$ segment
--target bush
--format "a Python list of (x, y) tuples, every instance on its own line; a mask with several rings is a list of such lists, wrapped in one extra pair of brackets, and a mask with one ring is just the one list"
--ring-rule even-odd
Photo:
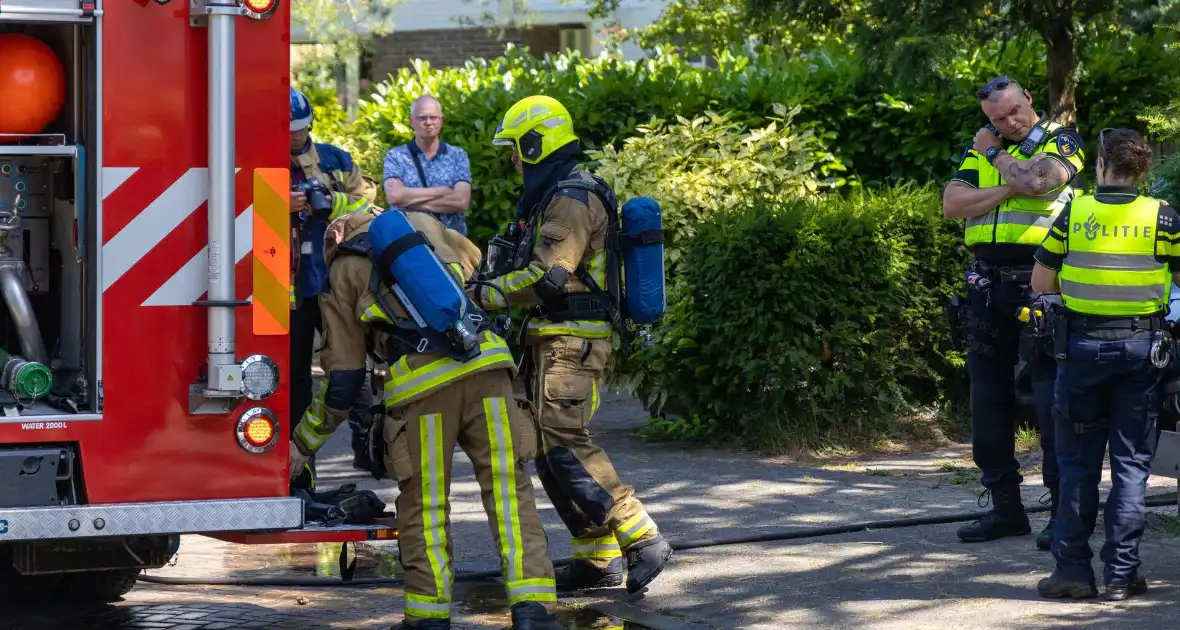
[(637, 129), (638, 135), (627, 140), (618, 152), (611, 145), (589, 154), (598, 164), (596, 172), (611, 184), (621, 202), (636, 196), (649, 196), (660, 203), (665, 234), (665, 258), (673, 268), (680, 258), (681, 244), (693, 235), (698, 224), (717, 211), (742, 207), (774, 205), (796, 198), (816, 198), (825, 186), (833, 188), (845, 184), (843, 179), (830, 176), (845, 169), (809, 129), (797, 130), (791, 125), (800, 108), (789, 110), (780, 105), (766, 127), (747, 131), (728, 116), (712, 113), (690, 120), (680, 117), (674, 126), (658, 120)]
[[(609, 56), (587, 59), (575, 54), (535, 57), (510, 45), (502, 58), (471, 60), (461, 67), (437, 69), (421, 61), (376, 85), (374, 94), (360, 102), (355, 123), (334, 135), (317, 125), (318, 137), (350, 149), (368, 174), (380, 180), (383, 155), (391, 147), (411, 140), (408, 113), (410, 102), (428, 91), (440, 99), (447, 119), (443, 137), (470, 154), (475, 185), (469, 219), (473, 240), (481, 245), (511, 217), (519, 178), (503, 151), (489, 142), (500, 117), (515, 100), (537, 92), (557, 97), (572, 111), (577, 131), (588, 149), (616, 148), (653, 120), (695, 119), (711, 111), (729, 115), (729, 121), (747, 128), (766, 127), (778, 102), (800, 110), (792, 125), (810, 130), (853, 176), (868, 185), (908, 181), (945, 181), (953, 172), (964, 148), (985, 121), (971, 90), (1001, 72), (1017, 77), (1031, 88), (1037, 103), (1046, 103), (1043, 48), (1036, 38), (977, 50), (954, 51), (935, 76), (885, 77), (873, 72), (848, 45), (830, 40), (804, 55), (722, 56), (716, 68), (694, 68), (678, 55), (662, 49), (649, 59), (628, 63)], [(1180, 89), (1180, 51), (1167, 50), (1168, 35), (1130, 38), (1118, 34), (1096, 33), (1081, 40), (1082, 82), (1078, 87), (1079, 120), (1087, 138), (1108, 121), (1142, 128), (1138, 116), (1145, 106), (1167, 104)]]
[[(697, 437), (736, 437), (770, 449), (862, 440), (888, 433), (898, 412), (940, 401), (946, 380), (956, 378), (961, 357), (950, 351), (942, 304), (955, 288), (967, 256), (960, 240), (961, 224), (942, 219), (939, 190), (906, 184), (883, 192), (864, 190), (845, 198), (790, 202), (777, 206), (754, 206), (718, 213), (699, 225), (696, 237), (687, 243), (680, 272), (670, 292), (668, 314), (649, 345), (630, 359), (646, 369), (631, 371), (620, 385), (643, 391), (654, 405), (670, 399), (693, 412), (688, 421)], [(684, 435), (686, 427), (668, 427)]]
[(1162, 159), (1153, 170), (1151, 180), (1151, 189), (1147, 192), (1157, 198), (1165, 200), (1174, 208), (1180, 208), (1180, 155), (1173, 155)]

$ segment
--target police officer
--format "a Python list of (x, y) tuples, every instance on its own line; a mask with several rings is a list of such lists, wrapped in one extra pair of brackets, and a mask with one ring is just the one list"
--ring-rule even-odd
[[(367, 352), (373, 352), (392, 365), (386, 384), (386, 412), (381, 430), (384, 469), (398, 481), (397, 513), (400, 559), (405, 571), (405, 628), (436, 630), (450, 628), (453, 550), (448, 502), (454, 447), (457, 442), (472, 460), (501, 561), (515, 630), (559, 629), (552, 614), (557, 602), (552, 565), (547, 554), (547, 540), (536, 510), (531, 479), (522, 462), (535, 457), (536, 435), (530, 418), (514, 404), (512, 384), (517, 369), (507, 344), (490, 330), (479, 333), (480, 356), (464, 363), (438, 351), (416, 352), (403, 327), (413, 322), (386, 284), (379, 284), (380, 299), (371, 291), (374, 270), (362, 238), (367, 232), (374, 213), (356, 212), (332, 223), (325, 248), (330, 290), (320, 295), (325, 342), (320, 358), (329, 380), (297, 426), (291, 447), (292, 475), (331, 437), (362, 388)], [(479, 262), (478, 248), (465, 247), (458, 254), (451, 245), (467, 240), (426, 213), (409, 213), (408, 220), (425, 238), (458, 285), (471, 276)]]
[[(968, 542), (982, 542), (1006, 536), (1030, 534), (1031, 528), (1020, 495), (1021, 476), (1015, 454), (1015, 371), (1022, 326), (1016, 315), (1028, 302), (1034, 254), (1056, 214), (1075, 194), (1068, 183), (1083, 167), (1082, 137), (1073, 129), (1058, 125), (1034, 110), (1030, 93), (1010, 78), (1000, 76), (975, 92), (991, 125), (980, 130), (963, 156), (960, 167), (944, 191), (943, 209), (945, 217), (966, 219), (965, 241), (975, 257), (969, 268), (968, 305), (968, 365), (974, 461), (982, 472), (981, 483), (991, 495), (994, 507), (981, 519), (958, 530), (959, 539)], [(1051, 409), (1055, 367), (1050, 356), (1028, 356), (1043, 451), (1043, 482), (1050, 492), (1052, 510), (1050, 522), (1036, 539), (1037, 548), (1050, 549), (1059, 493)]]
[[(615, 196), (607, 184), (586, 172), (579, 161), (582, 155), (570, 114), (561, 103), (547, 96), (530, 96), (511, 106), (494, 137), (494, 144), (512, 147), (512, 160), (523, 175), (523, 190), (517, 213), (534, 229), (522, 239), (536, 245), (526, 266), (491, 280), (507, 295), (512, 305), (537, 305), (526, 328), (530, 369), (530, 401), (541, 432), (542, 454), (537, 461), (538, 474), (548, 495), (573, 536), (574, 562), (557, 573), (558, 588), (565, 591), (622, 585), (626, 556), (627, 590), (636, 593), (657, 576), (673, 552), (631, 488), (621, 480), (604, 451), (592, 442), (588, 427), (600, 404), (600, 391), (612, 347), (613, 330), (604, 293), (591, 293), (587, 277), (600, 289), (607, 290), (605, 244), (608, 216), (602, 198)], [(492, 288), (482, 287), (474, 293), (476, 301), (492, 309), (504, 308), (506, 300)], [(596, 185), (598, 193), (559, 184), (571, 177)]]
[(1089, 541), (1098, 513), (1098, 492), (1105, 451), (1109, 442), (1112, 486), (1105, 510), (1106, 541), (1101, 551), (1106, 599), (1118, 601), (1145, 592), (1148, 584), (1140, 572), (1139, 543), (1144, 530), (1146, 485), (1157, 439), (1156, 425), (1161, 406), (1160, 385), (1171, 341), (1164, 329), (1170, 284), (1180, 280), (1180, 217), (1174, 209), (1138, 192), (1137, 184), (1152, 166), (1152, 152), (1142, 137), (1130, 129), (1104, 129), (1099, 133), (1098, 188), (1094, 196), (1079, 196), (1062, 212), (1036, 255), (1035, 290), (1060, 293), (1068, 325), (1067, 357), (1059, 363), (1054, 410), (1061, 475), (1061, 504), (1053, 546), (1057, 569), (1037, 586), (1042, 597), (1096, 597)]
[[(329, 144), (312, 142), (310, 135), (313, 121), (313, 111), (309, 100), (300, 90), (290, 89), (290, 136), (291, 209), (293, 222), (299, 228), (298, 245), (299, 249), (291, 291), (291, 418), (301, 418), (311, 401), (313, 384), (311, 370), (316, 330), (322, 331), (322, 319), (317, 298), (327, 286), (327, 273), (322, 250), (325, 229), (329, 221), (342, 214), (365, 208), (375, 201), (376, 186), (364, 177), (348, 152)], [(370, 464), (364, 440), (370, 420), (368, 408), (371, 404), (371, 395), (361, 395), (349, 421), (353, 435), (354, 467), (368, 471)], [(312, 179), (327, 188), (330, 208), (327, 212), (313, 212), (302, 184)], [(294, 488), (314, 488), (311, 462), (308, 471), (295, 481)]]

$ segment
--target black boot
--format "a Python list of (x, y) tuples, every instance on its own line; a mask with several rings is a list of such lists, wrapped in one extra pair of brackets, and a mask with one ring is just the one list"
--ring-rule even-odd
[(607, 568), (599, 568), (584, 560), (574, 560), (571, 564), (555, 569), (555, 575), (556, 587), (559, 592), (567, 592), (594, 589), (616, 587), (623, 584), (623, 558), (612, 558)]
[(1121, 586), (1115, 586), (1107, 585), (1105, 588), (1105, 599), (1109, 601), (1123, 601), (1131, 597), (1144, 594), (1148, 589), (1148, 585), (1146, 579), (1141, 576), (1137, 576), (1129, 585)]
[(563, 630), (553, 614), (548, 612), (542, 604), (535, 602), (521, 602), (511, 606), (512, 630)]
[(984, 495), (990, 492), (994, 507), (984, 517), (958, 530), (958, 537), (965, 542), (981, 542), (993, 540), (1007, 536), (1019, 536), (1031, 533), (1031, 527), (1023, 506), (1018, 485), (1008, 485), (985, 491)]
[(359, 434), (354, 429), (352, 440), (352, 448), (354, 456), (352, 465), (354, 469), (366, 472), (370, 472), (372, 468), (372, 461), (370, 457), (367, 441), (364, 433)]
[(352, 465), (354, 469), (363, 471), (370, 472), (372, 468), (372, 462), (369, 451), (369, 431), (371, 420), (366, 421), (355, 418), (350, 418), (349, 422), (351, 433), (351, 446), (354, 456)]
[(392, 626), (390, 630), (451, 630), (451, 623), (450, 619), (421, 619), (411, 626), (405, 619), (399, 624)]
[(1041, 550), (1050, 550), (1052, 547), (1058, 509), (1059, 493), (1058, 487), (1053, 486), (1049, 487), (1050, 503), (1050, 518), (1044, 529), (1039, 533), (1036, 539), (1036, 547)]
[(639, 542), (627, 549), (626, 553), (627, 563), (627, 581), (626, 586), (628, 593), (636, 593), (657, 577), (673, 554), (671, 546), (663, 538), (661, 534), (650, 540)]
[(1095, 584), (1091, 583), (1068, 580), (1064, 578), (1055, 570), (1050, 577), (1041, 579), (1038, 584), (1038, 592), (1042, 597), (1054, 599), (1067, 598), (1082, 599), (1093, 598), (1097, 596), (1097, 589)]

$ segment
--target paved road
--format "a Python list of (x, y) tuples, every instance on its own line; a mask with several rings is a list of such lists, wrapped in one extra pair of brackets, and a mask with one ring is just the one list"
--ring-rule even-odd
[[(1035, 596), (1035, 582), (1051, 570), (1051, 555), (1034, 549), (1032, 536), (976, 545), (960, 544), (953, 534), (958, 524), (891, 529), (788, 541), (725, 545), (678, 552), (673, 563), (642, 597), (629, 598), (617, 590), (565, 603), (568, 628), (605, 627), (609, 619), (586, 608), (595, 607), (645, 623), (626, 628), (694, 629), (933, 628), (1165, 628), (1180, 616), (1180, 542), (1165, 531), (1165, 522), (1155, 519), (1145, 538), (1143, 555), (1153, 591), (1146, 598), (1122, 604), (1049, 602)], [(969, 471), (951, 465), (969, 466), (969, 449), (960, 445), (921, 455), (878, 457), (827, 468), (713, 449), (644, 443), (632, 434), (645, 415), (632, 400), (607, 399), (593, 431), (673, 542), (752, 535), (894, 518), (976, 512), (978, 488)], [(177, 588), (141, 586), (123, 603), (96, 613), (123, 617), (104, 627), (62, 623), (64, 617), (18, 626), (6, 614), (0, 628), (27, 629), (107, 627), (219, 628), (218, 623), (239, 623), (238, 627), (383, 629), (400, 618), (400, 589), (301, 589)], [(334, 566), (334, 550), (309, 547), (242, 548), (197, 537), (184, 541), (177, 565), (154, 573), (165, 575), (330, 575)], [(468, 461), (457, 451), (450, 506), (458, 572), (496, 568), (491, 535)], [(503, 628), (507, 623), (499, 584), (465, 584), (458, 594), (458, 628)], [(349, 481), (374, 488), (391, 504), (397, 491), (350, 469), (346, 430), (329, 444), (320, 462), (321, 488)], [(569, 537), (542, 492), (538, 501), (554, 558), (570, 555)], [(362, 571), (396, 575), (396, 544), (385, 544), (362, 555)], [(1034, 505), (1043, 492), (1037, 474), (1031, 474), (1024, 490), (1026, 504)], [(1152, 492), (1175, 491), (1175, 481), (1154, 479)], [(576, 623), (570, 616), (580, 609), (587, 617)], [(1029, 468), (1037, 465), (1036, 455), (1025, 455)], [(1036, 531), (1043, 525), (1043, 515), (1033, 517)]]

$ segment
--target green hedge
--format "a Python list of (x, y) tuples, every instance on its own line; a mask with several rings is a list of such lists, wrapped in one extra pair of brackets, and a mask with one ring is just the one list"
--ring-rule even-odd
[[(546, 93), (561, 99), (572, 111), (578, 131), (589, 149), (616, 146), (654, 118), (699, 117), (709, 110), (732, 113), (734, 121), (753, 128), (764, 126), (778, 102), (801, 109), (794, 123), (811, 127), (848, 171), (866, 184), (946, 179), (976, 130), (986, 122), (971, 93), (989, 77), (1003, 72), (1019, 78), (1031, 88), (1038, 103), (1046, 103), (1043, 48), (1032, 40), (976, 51), (961, 51), (935, 76), (886, 78), (869, 72), (854, 51), (835, 43), (798, 57), (722, 58), (720, 68), (696, 69), (674, 54), (663, 54), (633, 63), (607, 57), (586, 59), (574, 54), (537, 58), (511, 46), (499, 59), (469, 61), (464, 67), (436, 69), (421, 61), (381, 84), (360, 105), (357, 120), (349, 126), (316, 126), (320, 137), (351, 149), (367, 173), (380, 180), (383, 154), (392, 146), (409, 141), (408, 106), (420, 94), (430, 91), (441, 99), (447, 117), (443, 138), (469, 151), (475, 187), (469, 221), (476, 242), (483, 243), (510, 215), (519, 178), (503, 153), (489, 142), (502, 113), (518, 98), (534, 93)], [(1180, 52), (1165, 49), (1171, 34), (1132, 38), (1114, 34), (1084, 39), (1081, 48), (1081, 82), (1078, 88), (1079, 116), (1085, 136), (1109, 124), (1139, 126), (1138, 116), (1146, 106), (1168, 103), (1180, 89)]]
[[(337, 112), (316, 133), (351, 150), (369, 174), (380, 179), (382, 157), (389, 147), (409, 141), (408, 106), (415, 97), (428, 92), (440, 98), (447, 118), (444, 138), (469, 152), (475, 184), (469, 220), (473, 240), (482, 245), (511, 215), (519, 177), (490, 137), (502, 113), (519, 97), (540, 92), (560, 98), (573, 112), (576, 126), (599, 170), (620, 188), (621, 196), (651, 195), (663, 203), (670, 232), (669, 257), (678, 270), (669, 286), (669, 309), (647, 348), (618, 354), (612, 380), (658, 404), (668, 400), (687, 412), (682, 419), (655, 420), (655, 430), (668, 436), (737, 437), (766, 448), (858, 441), (892, 432), (894, 419), (918, 407), (963, 401), (962, 355), (949, 351), (942, 304), (959, 285), (966, 254), (961, 242), (962, 224), (941, 217), (940, 189), (974, 132), (985, 122), (970, 91), (993, 74), (1019, 77), (1044, 104), (1043, 55), (1037, 45), (1018, 45), (962, 53), (935, 75), (890, 81), (869, 73), (850, 50), (835, 45), (795, 58), (722, 59), (720, 69), (697, 69), (672, 54), (637, 62), (573, 56), (534, 57), (511, 47), (505, 56), (438, 71), (421, 62), (383, 84), (360, 107), (356, 123), (343, 127)], [(1078, 103), (1084, 136), (1104, 126), (1138, 126), (1143, 107), (1168, 103), (1180, 86), (1180, 53), (1165, 50), (1163, 37), (1130, 39), (1111, 35), (1082, 42)], [(846, 195), (820, 193), (822, 180), (849, 175)]]
[(668, 311), (651, 344), (626, 360), (616, 383), (642, 392), (655, 407), (667, 400), (690, 412), (680, 419), (655, 421), (662, 433), (683, 437), (737, 437), (773, 451), (791, 445), (853, 442), (888, 434), (899, 413), (960, 395), (962, 356), (950, 350), (942, 303), (959, 286), (966, 255), (961, 239), (961, 224), (942, 219), (939, 189), (906, 184), (885, 191), (861, 190), (849, 196), (722, 212), (705, 221), (685, 247), (683, 265), (670, 291)]
[(775, 116), (764, 121), (767, 126), (748, 130), (728, 116), (711, 112), (691, 120), (681, 117), (673, 124), (658, 120), (637, 129), (638, 135), (627, 139), (620, 151), (610, 145), (588, 154), (597, 164), (595, 171), (610, 183), (621, 200), (645, 195), (660, 203), (665, 234), (665, 258), (671, 273), (679, 262), (682, 244), (692, 237), (700, 222), (718, 211), (742, 207), (776, 205), (791, 199), (814, 198), (843, 185), (844, 165), (823, 148), (823, 139), (792, 124), (800, 110), (777, 106)]

